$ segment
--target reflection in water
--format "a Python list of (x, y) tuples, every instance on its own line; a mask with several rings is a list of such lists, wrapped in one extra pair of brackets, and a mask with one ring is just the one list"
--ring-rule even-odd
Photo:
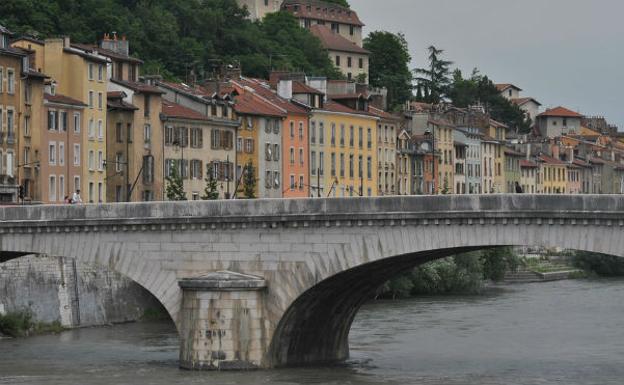
[(166, 323), (144, 323), (68, 331), (59, 335), (0, 341), (0, 384), (284, 384), (448, 384), (621, 384), (624, 374), (624, 280), (601, 280), (597, 281), (570, 281), (512, 286), (492, 291), (488, 295), (471, 297), (440, 297), (368, 304), (358, 315), (350, 335), (352, 359), (342, 366), (233, 373), (179, 371), (177, 365), (178, 341), (173, 325)]

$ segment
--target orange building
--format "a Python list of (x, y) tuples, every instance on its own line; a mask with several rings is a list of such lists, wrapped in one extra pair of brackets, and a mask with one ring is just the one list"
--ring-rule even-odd
[(281, 110), (286, 114), (283, 124), (282, 141), (282, 192), (284, 198), (309, 197), (308, 135), (309, 110), (299, 104), (295, 104), (289, 100), (292, 96), (292, 81), (280, 81), (283, 97), (279, 96), (276, 91), (270, 89), (265, 81), (257, 79), (241, 79), (241, 84), (253, 88), (257, 95)]

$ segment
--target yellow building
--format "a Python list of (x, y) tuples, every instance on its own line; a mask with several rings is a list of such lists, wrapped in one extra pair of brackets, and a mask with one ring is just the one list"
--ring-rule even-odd
[(83, 145), (81, 157), (86, 163), (80, 182), (82, 198), (84, 202), (103, 202), (106, 198), (106, 190), (104, 162), (106, 151), (106, 115), (107, 71), (108, 59), (96, 53), (83, 49), (71, 44), (69, 37), (38, 41), (31, 39), (19, 39), (12, 44), (16, 47), (26, 48), (34, 51), (35, 58), (40, 58), (42, 65), (37, 67), (52, 79), (57, 92), (74, 99), (81, 101), (87, 105), (79, 119)]
[(542, 183), (542, 194), (567, 194), (567, 163), (545, 155), (541, 155), (538, 159), (540, 166), (540, 171)]
[(338, 197), (351, 196), (377, 196), (378, 180), (376, 130), (379, 118), (368, 113), (354, 110), (329, 100), (323, 107), (313, 110), (310, 120), (310, 173), (311, 195), (315, 197), (334, 196)]
[(454, 189), (454, 147), (453, 134), (454, 126), (447, 121), (428, 119), (426, 134), (433, 135), (435, 142), (435, 150), (439, 157), (438, 164), (435, 171), (437, 172), (437, 193), (451, 193)]
[(489, 126), (488, 135), (496, 140), (497, 142), (494, 146), (494, 173), (492, 191), (494, 193), (504, 193), (506, 190), (506, 181), (504, 171), (505, 159), (504, 142), (506, 139), (506, 132), (507, 126), (504, 124), (491, 119), (489, 121)]

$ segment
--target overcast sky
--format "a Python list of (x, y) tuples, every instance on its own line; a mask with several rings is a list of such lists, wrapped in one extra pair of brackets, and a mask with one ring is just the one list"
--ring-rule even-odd
[(624, 87), (624, 0), (527, 0), (521, 1), (493, 0), (350, 0), (351, 5), (366, 25), (365, 34), (378, 29), (404, 33), (409, 43), (414, 66), (423, 66), (426, 62), (426, 48), (431, 44), (446, 50), (446, 58), (455, 62), (466, 76), (475, 66), (497, 83), (512, 83), (523, 89), (522, 96), (532, 96), (542, 103), (544, 108), (561, 105), (586, 115), (602, 115), (624, 130), (624, 98), (621, 93)]

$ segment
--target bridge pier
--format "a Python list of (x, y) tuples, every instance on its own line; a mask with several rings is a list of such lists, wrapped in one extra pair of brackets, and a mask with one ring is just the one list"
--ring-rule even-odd
[(263, 327), (263, 298), (267, 283), (263, 278), (226, 271), (220, 271), (195, 278), (182, 279), (178, 283), (183, 291), (182, 307), (180, 316), (180, 366), (185, 369), (200, 370), (248, 370), (260, 368), (266, 350)]

